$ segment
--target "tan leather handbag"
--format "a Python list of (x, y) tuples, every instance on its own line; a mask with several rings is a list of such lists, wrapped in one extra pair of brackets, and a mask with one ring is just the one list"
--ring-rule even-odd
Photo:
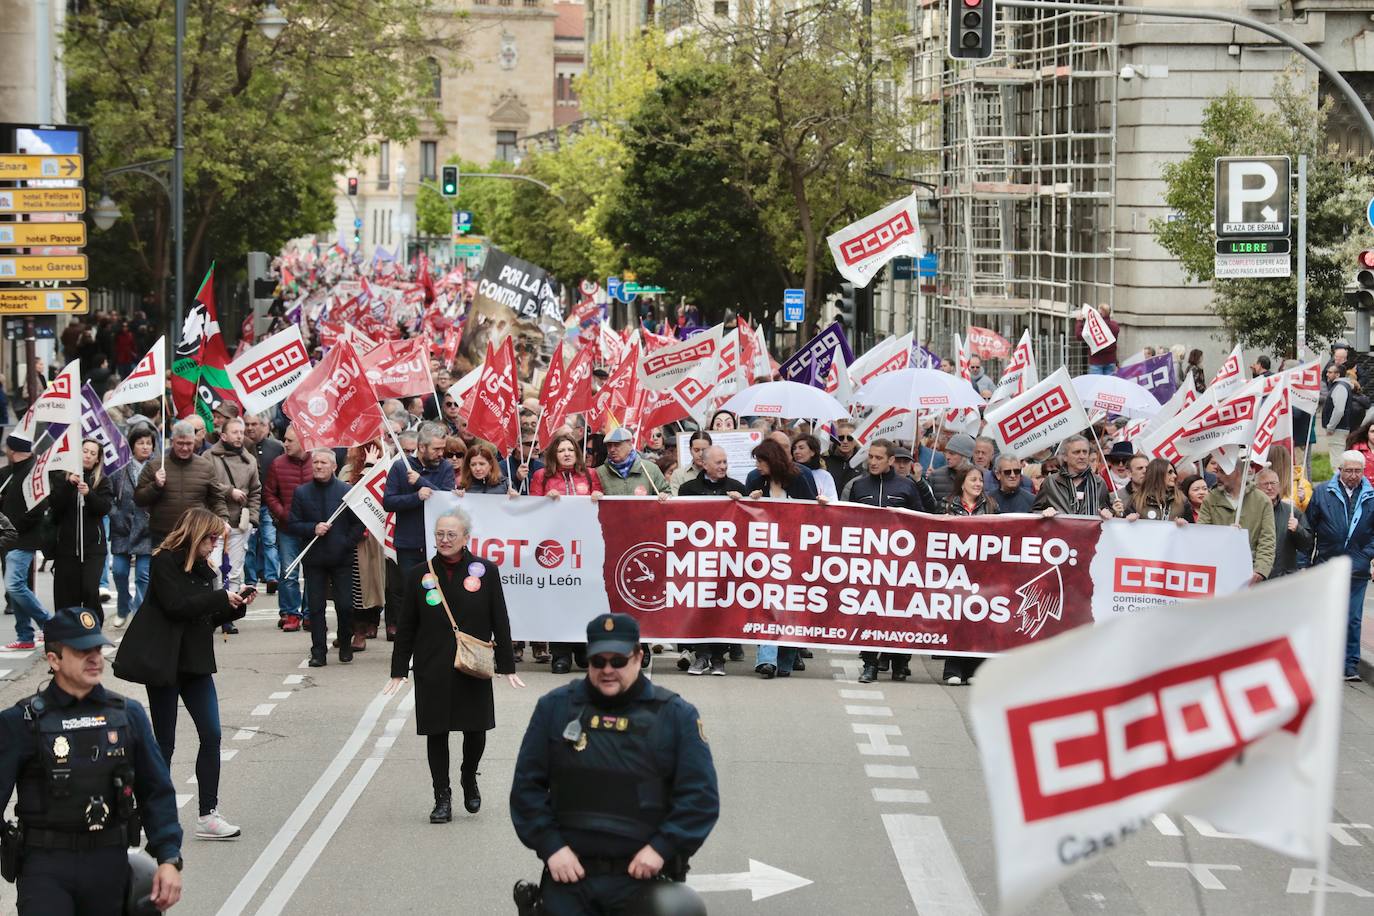
[(482, 640), (460, 631), (452, 614), (431, 560), (427, 564), (430, 575), (434, 577), (443, 608), (452, 628), (456, 645), (454, 664), (455, 670), (472, 677), (491, 680), (495, 675), (494, 643)]

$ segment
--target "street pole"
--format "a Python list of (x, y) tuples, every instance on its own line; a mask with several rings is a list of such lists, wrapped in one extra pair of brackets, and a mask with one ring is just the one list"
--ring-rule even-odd
[(174, 272), (174, 305), (171, 314), (175, 317), (169, 338), (174, 349), (180, 339), (179, 335), (183, 322), (184, 292), (184, 133), (183, 54), (186, 24), (186, 0), (175, 0), (175, 134), (172, 171), (173, 186), (172, 216), (173, 220), (174, 252), (172, 268)]
[(1301, 361), (1306, 345), (1307, 299), (1306, 256), (1307, 204), (1306, 197), (1308, 156), (1304, 154), (1298, 156), (1298, 195), (1297, 248), (1297, 307), (1295, 356)]

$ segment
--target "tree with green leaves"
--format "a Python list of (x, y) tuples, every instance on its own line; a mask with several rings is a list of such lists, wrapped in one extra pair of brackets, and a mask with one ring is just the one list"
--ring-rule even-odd
[(1171, 221), (1156, 218), (1151, 225), (1162, 246), (1177, 258), (1191, 281), (1213, 281), (1213, 308), (1228, 334), (1244, 345), (1290, 355), (1296, 348), (1296, 245), (1294, 251), (1294, 274), (1291, 278), (1214, 279), (1214, 159), (1223, 156), (1251, 155), (1309, 157), (1307, 197), (1307, 337), (1311, 343), (1339, 338), (1346, 329), (1344, 290), (1360, 249), (1374, 246), (1374, 238), (1362, 215), (1374, 188), (1374, 171), (1369, 160), (1338, 159), (1328, 152), (1325, 125), (1330, 105), (1318, 109), (1301, 83), (1288, 73), (1275, 82), (1272, 110), (1264, 110), (1252, 99), (1231, 90), (1209, 103), (1188, 158), (1163, 166), (1167, 204), (1178, 216)]
[[(334, 178), (363, 153), (371, 137), (407, 140), (433, 112), (431, 57), (444, 63), (458, 44), (450, 15), (436, 16), (434, 0), (291, 0), (288, 26), (271, 42), (256, 27), (259, 4), (187, 0), (184, 74), (186, 275), (193, 275), (213, 257), (232, 263), (250, 249), (273, 251), (289, 238), (323, 229), (333, 221)], [(174, 5), (166, 0), (110, 0), (77, 6), (67, 15), (63, 51), (69, 91), (69, 120), (90, 127), (89, 173), (98, 181), (104, 171), (130, 163), (171, 158), (174, 139)], [(169, 207), (161, 189), (143, 177), (121, 174), (108, 185), (127, 216), (113, 231), (96, 236), (92, 245), (95, 282), (112, 286), (141, 286), (161, 301), (171, 272)]]

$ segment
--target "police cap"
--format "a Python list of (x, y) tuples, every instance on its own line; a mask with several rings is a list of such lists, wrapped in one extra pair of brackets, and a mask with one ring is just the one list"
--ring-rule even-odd
[(635, 618), (625, 614), (602, 614), (593, 619), (587, 626), (587, 651), (589, 655), (602, 653), (617, 654), (628, 656), (633, 654), (640, 641), (640, 628)]
[(57, 642), (74, 649), (81, 650), (114, 645), (101, 631), (101, 623), (96, 613), (83, 607), (68, 607), (56, 611), (54, 615), (43, 627), (45, 643)]

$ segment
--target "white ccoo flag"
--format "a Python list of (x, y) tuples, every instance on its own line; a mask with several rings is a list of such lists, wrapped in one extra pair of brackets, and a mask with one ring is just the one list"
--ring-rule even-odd
[[(292, 325), (253, 346), (228, 364), (228, 373), (233, 387), (246, 411), (250, 413), (263, 413), (286, 398), (312, 368), (310, 360), (298, 326)], [(370, 352), (359, 348), (360, 353)]]
[(904, 256), (918, 258), (925, 254), (917, 214), (917, 199), (914, 195), (902, 199), (845, 227), (827, 238), (836, 267), (843, 276), (857, 287), (866, 287), (879, 270), (895, 257)]
[(65, 430), (47, 450), (35, 460), (28, 474), (23, 480), (21, 489), (28, 509), (32, 510), (51, 494), (50, 472), (63, 472), (77, 474), (82, 473), (81, 431), (79, 422), (67, 426)]
[(1220, 397), (1243, 385), (1246, 381), (1242, 364), (1243, 360), (1242, 348), (1238, 344), (1221, 366), (1209, 385), (1209, 390), (1214, 390), (1216, 395)]
[(382, 505), (388, 474), (392, 465), (392, 461), (380, 460), (365, 472), (361, 479), (351, 487), (344, 497), (344, 502), (364, 524), (372, 536), (382, 545), (386, 546), (387, 524), (387, 512)]
[(1030, 332), (1026, 328), (1008, 360), (998, 385), (989, 401), (988, 407), (994, 407), (1006, 401), (1019, 396), (1039, 382), (1038, 373), (1033, 354)]
[(997, 441), (1001, 450), (1019, 458), (1056, 445), (1071, 435), (1089, 427), (1088, 419), (1069, 376), (1067, 367), (1061, 367), (1044, 381), (1008, 402), (985, 411), (986, 432)]
[(164, 396), (166, 388), (166, 337), (159, 338), (146, 354), (139, 360), (126, 378), (122, 380), (106, 403), (107, 408), (131, 403), (159, 400)]
[(1116, 338), (1105, 318), (1092, 305), (1084, 304), (1082, 308), (1083, 327), (1081, 334), (1083, 340), (1089, 348), (1091, 354), (1095, 354), (1112, 345), (1116, 342)]
[[(1341, 678), (1351, 566), (1343, 556), (1315, 569), (1221, 598), (1161, 607), (1075, 630), (992, 659), (981, 667), (969, 702), (992, 813), (1002, 913), (1021, 911), (1085, 864), (1098, 863), (1108, 849), (1125, 844), (1157, 814), (1191, 814), (1285, 855), (1326, 862), (1340, 728)], [(1124, 571), (1118, 558), (1116, 576), (1145, 574), (1165, 588), (1208, 595), (1212, 587), (1203, 566), (1183, 564)]]
[(82, 405), (81, 396), (81, 380), (79, 368), (79, 360), (73, 359), (42, 392), (34, 402), (32, 410), (34, 420), (40, 422), (79, 425)]

